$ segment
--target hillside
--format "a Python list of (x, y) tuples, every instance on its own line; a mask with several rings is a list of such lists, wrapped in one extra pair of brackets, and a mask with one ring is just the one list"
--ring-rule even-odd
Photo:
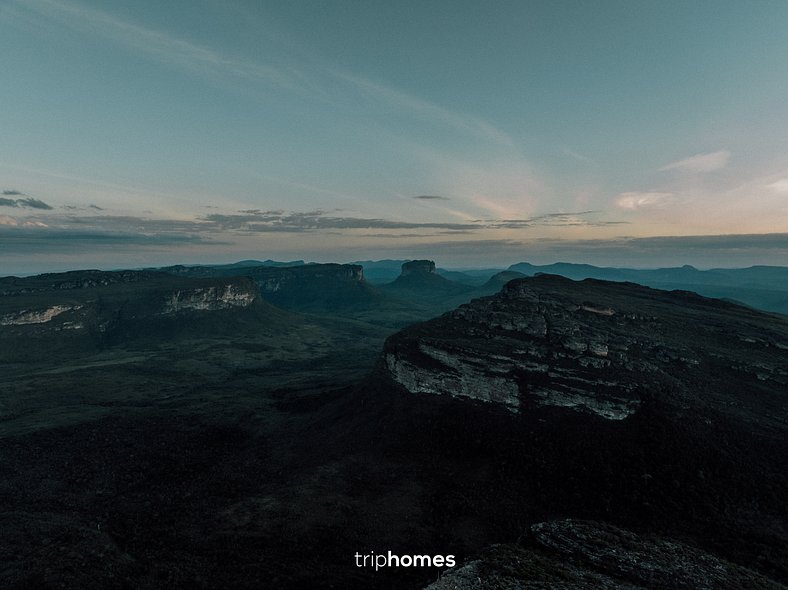
[(788, 314), (788, 267), (758, 266), (736, 269), (715, 269), (703, 270), (687, 265), (681, 267), (652, 269), (612, 268), (600, 267), (584, 264), (559, 263), (540, 266), (523, 262), (512, 265), (508, 269), (530, 276), (540, 273), (561, 275), (575, 280), (590, 278), (614, 281), (631, 282), (667, 290), (681, 289), (690, 290), (709, 297), (731, 299), (757, 308), (784, 314)]

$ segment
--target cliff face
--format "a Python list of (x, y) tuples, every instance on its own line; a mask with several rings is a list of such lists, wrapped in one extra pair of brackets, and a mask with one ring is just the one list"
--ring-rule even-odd
[(176, 290), (168, 296), (160, 313), (169, 314), (190, 310), (209, 311), (214, 311), (226, 309), (250, 307), (259, 296), (257, 292), (247, 283), (243, 284), (230, 284), (181, 290)]
[(116, 272), (84, 271), (59, 274), (42, 275), (22, 279), (12, 278), (0, 279), (0, 346), (3, 359), (26, 358), (39, 353), (72, 351), (76, 353), (94, 348), (109, 340), (144, 333), (154, 336), (162, 328), (171, 334), (173, 325), (179, 325), (180, 329), (200, 330), (199, 325), (207, 320), (206, 313), (243, 313), (262, 302), (256, 283), (246, 278), (193, 279), (158, 273), (128, 271)]
[(414, 260), (403, 263), (401, 269), (401, 276), (404, 277), (416, 273), (427, 273), (436, 274), (436, 266), (433, 260)]
[(658, 291), (635, 285), (588, 280), (580, 283), (552, 275), (510, 281), (498, 295), (477, 299), (441, 317), (403, 331), (387, 340), (383, 357), (385, 370), (392, 380), (412, 393), (447, 395), (498, 404), (518, 413), (535, 406), (556, 406), (591, 412), (608, 419), (619, 420), (635, 414), (646, 398), (668, 391), (673, 403), (707, 394), (707, 402), (748, 406), (753, 402), (739, 399), (742, 391), (763, 392), (762, 400), (779, 406), (774, 392), (788, 386), (788, 319), (685, 293)]
[(328, 264), (314, 264), (301, 266), (276, 268), (272, 267), (257, 267), (248, 274), (257, 281), (263, 293), (274, 293), (291, 289), (296, 289), (304, 283), (322, 283), (326, 284), (347, 282), (354, 283), (364, 282), (363, 267), (358, 265)]
[(471, 292), (473, 288), (447, 279), (437, 274), (435, 263), (430, 260), (413, 260), (402, 264), (400, 276), (392, 282), (382, 286), (381, 289), (395, 296), (418, 300), (430, 300), (445, 301), (449, 298), (460, 298), (452, 307), (464, 299), (465, 295)]
[(367, 308), (373, 305), (380, 296), (376, 289), (365, 282), (362, 266), (350, 264), (335, 264), (312, 264), (290, 267), (255, 267), (244, 272), (245, 276), (252, 278), (258, 285), (264, 299), (279, 307), (293, 310), (309, 312), (341, 312)]

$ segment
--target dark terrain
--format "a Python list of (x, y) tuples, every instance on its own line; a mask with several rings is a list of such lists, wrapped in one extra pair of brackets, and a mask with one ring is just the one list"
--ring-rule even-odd
[(462, 567), (433, 587), (490, 588), (777, 588), (788, 582), (788, 318), (685, 292), (668, 293), (627, 283), (503, 275), (469, 285), (440, 276), (428, 261), (414, 261), (393, 283), (369, 285), (358, 265), (171, 267), (166, 271), (87, 272), (0, 279), (0, 531), (0, 587), (16, 588), (421, 588), (437, 580), (440, 570), (396, 568), (378, 571), (354, 567), (354, 553), (455, 554)]

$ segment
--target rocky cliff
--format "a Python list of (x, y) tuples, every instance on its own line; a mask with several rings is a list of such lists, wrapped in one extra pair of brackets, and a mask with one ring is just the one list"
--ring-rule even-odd
[(523, 412), (537, 406), (557, 406), (596, 414), (606, 419), (621, 420), (635, 413), (647, 397), (666, 394), (677, 405), (700, 398), (720, 406), (734, 405), (745, 411), (755, 402), (770, 404), (776, 416), (781, 403), (774, 392), (788, 388), (788, 318), (756, 312), (746, 308), (684, 292), (663, 292), (636, 285), (589, 280), (578, 282), (556, 276), (545, 275), (510, 281), (498, 295), (474, 300), (443, 316), (406, 330), (388, 339), (383, 356), (386, 372), (393, 381), (411, 393), (446, 395), (501, 405), (513, 412)]
[(399, 297), (421, 300), (443, 300), (459, 297), (452, 305), (453, 300), (449, 302), (451, 307), (461, 302), (466, 294), (470, 293), (474, 288), (447, 279), (437, 274), (435, 263), (430, 260), (413, 260), (402, 264), (400, 276), (396, 280), (380, 287), (386, 292)]
[(444, 590), (527, 589), (558, 588), (566, 590), (637, 590), (655, 588), (682, 590), (737, 590), (741, 589), (780, 590), (786, 587), (750, 569), (741, 567), (675, 540), (643, 536), (601, 522), (569, 520), (536, 523), (532, 525), (520, 544), (490, 546), (477, 558), (449, 572), (438, 581), (428, 586), (426, 590)]
[(116, 272), (78, 271), (69, 273), (41, 275), (22, 279), (13, 277), (0, 279), (0, 359), (9, 360), (24, 358), (55, 351), (77, 353), (140, 334), (165, 337), (161, 330), (172, 336), (175, 325), (180, 331), (197, 329), (207, 321), (210, 313), (218, 313), (231, 324), (239, 314), (263, 305), (257, 285), (247, 278), (219, 278), (197, 279), (152, 272), (124, 271)]
[[(369, 423), (366, 445), (381, 447), (380, 456), (424, 452), (424, 462), (434, 470), (419, 475), (439, 481), (431, 518), (446, 524), (445, 537), (476, 552), (486, 526), (491, 539), (521, 539), (533, 524), (557, 518), (589, 519), (685, 541), (708, 552), (760, 572), (783, 583), (788, 579), (787, 542), (788, 458), (788, 318), (681, 291), (665, 292), (633, 284), (543, 276), (511, 280), (497, 295), (476, 299), (432, 320), (408, 327), (386, 340), (378, 371), (359, 393), (351, 412), (364, 418), (353, 426), (360, 431)], [(608, 587), (664, 587), (635, 578), (650, 571), (645, 556), (653, 551), (666, 568), (672, 560), (660, 542), (638, 553), (623, 532), (590, 568), (597, 572), (615, 557), (627, 568), (628, 553), (642, 572), (633, 577), (609, 571)], [(499, 587), (494, 581), (456, 588), (597, 587), (593, 584), (556, 586), (553, 577), (541, 585), (528, 586), (523, 578)], [(679, 548), (674, 553), (689, 556), (700, 573), (712, 561)], [(561, 577), (563, 557), (555, 555), (547, 567), (549, 575)], [(597, 529), (599, 537), (587, 536), (588, 543), (607, 543), (609, 530)], [(673, 576), (669, 568), (659, 575), (666, 581)], [(715, 588), (737, 588), (735, 581)], [(528, 573), (528, 558), (519, 562)]]
[(430, 260), (412, 260), (402, 264), (401, 269), (401, 276), (404, 277), (414, 274), (425, 273), (436, 274), (436, 266), (434, 261)]
[(279, 307), (303, 312), (343, 312), (368, 308), (374, 305), (382, 296), (375, 288), (367, 284), (364, 278), (363, 268), (359, 265), (333, 264), (312, 264), (290, 267), (257, 267), (244, 270), (243, 274), (257, 282), (264, 299)]
[(298, 288), (307, 282), (328, 284), (335, 283), (359, 283), (364, 281), (363, 267), (356, 265), (332, 264), (315, 264), (301, 266), (276, 268), (272, 267), (257, 267), (247, 273), (256, 280), (264, 294), (276, 293)]

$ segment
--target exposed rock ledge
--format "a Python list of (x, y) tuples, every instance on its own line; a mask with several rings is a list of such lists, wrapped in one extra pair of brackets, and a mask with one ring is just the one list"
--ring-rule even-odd
[[(769, 382), (769, 387), (786, 382), (784, 353), (775, 343), (782, 341), (775, 317), (713, 299), (655, 290), (633, 284), (588, 280), (580, 282), (548, 275), (510, 281), (496, 296), (477, 299), (435, 319), (408, 328), (387, 339), (382, 365), (389, 378), (411, 393), (445, 395), (500, 405), (516, 413), (529, 407), (555, 406), (590, 412), (607, 419), (621, 420), (637, 412), (646, 396), (670, 394), (674, 401), (708, 392), (715, 396), (729, 388), (729, 371), (736, 371), (735, 379)], [(735, 357), (748, 361), (733, 363), (731, 341), (736, 340)], [(753, 367), (751, 376), (740, 366)]]
[(210, 311), (235, 308), (243, 308), (252, 305), (257, 297), (257, 292), (238, 285), (230, 284), (222, 286), (216, 286), (183, 290), (177, 290), (170, 294), (163, 307), (161, 314), (175, 313), (187, 310), (201, 311), (205, 310)]
[(64, 312), (81, 309), (83, 305), (55, 305), (42, 310), (25, 310), (13, 313), (0, 317), (0, 326), (39, 324), (46, 323)]
[(548, 589), (575, 590), (634, 590), (658, 588), (681, 590), (737, 590), (741, 589), (784, 590), (784, 586), (754, 571), (738, 566), (700, 550), (673, 540), (644, 537), (604, 523), (591, 521), (565, 520), (539, 523), (532, 526), (530, 537), (521, 545), (497, 545), (489, 548), (478, 558), (448, 572), (424, 590), (541, 590)]

